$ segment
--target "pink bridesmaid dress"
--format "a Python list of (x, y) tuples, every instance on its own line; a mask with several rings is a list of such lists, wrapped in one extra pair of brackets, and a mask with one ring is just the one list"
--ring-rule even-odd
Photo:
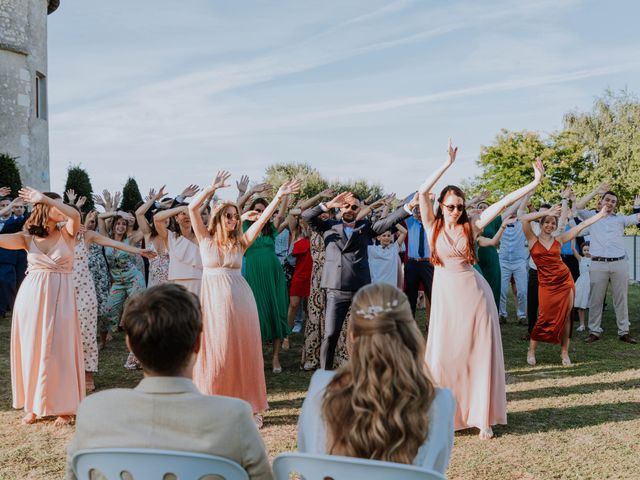
[(77, 312), (72, 272), (74, 252), (61, 235), (51, 252), (47, 256), (37, 247), (32, 236), (28, 241), (27, 257), (28, 263), (28, 273), (18, 292), (13, 312), (11, 339), (11, 370), (13, 407), (35, 413), (38, 417), (49, 416), (74, 415), (85, 394), (84, 365), (80, 325)]
[(486, 429), (493, 425), (507, 423), (505, 373), (498, 313), (491, 289), (487, 282), (465, 259), (467, 241), (463, 228), (459, 227), (450, 232), (442, 228), (436, 244), (438, 254), (444, 265), (435, 267), (431, 305), (430, 321), (426, 352), (426, 362), (436, 386), (451, 389), (456, 401), (456, 411), (454, 421), (455, 431), (473, 427)]
[(251, 288), (241, 274), (243, 251), (238, 247), (227, 249), (219, 248), (210, 237), (200, 241), (200, 252), (204, 268), (200, 298), (203, 318), (203, 331), (201, 347), (193, 372), (193, 381), (203, 394), (228, 396), (243, 399), (251, 405), (254, 414), (262, 412), (268, 408), (262, 351), (261, 334), (257, 307)]

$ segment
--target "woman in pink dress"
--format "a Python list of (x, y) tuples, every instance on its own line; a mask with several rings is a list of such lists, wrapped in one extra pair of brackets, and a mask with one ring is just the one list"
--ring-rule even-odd
[(231, 175), (226, 172), (219, 172), (212, 184), (201, 191), (189, 205), (189, 212), (194, 231), (199, 243), (204, 266), (200, 299), (202, 307), (203, 323), (202, 343), (193, 372), (193, 381), (202, 393), (222, 395), (244, 399), (251, 405), (258, 427), (262, 425), (261, 413), (268, 408), (265, 381), (260, 328), (257, 308), (251, 288), (241, 274), (242, 260), (244, 252), (258, 236), (263, 227), (270, 219), (283, 196), (298, 193), (300, 182), (286, 182), (278, 191), (275, 197), (259, 217), (256, 212), (249, 212), (250, 220), (255, 222), (243, 234), (238, 207), (234, 203), (227, 202), (220, 205), (211, 217), (208, 226), (204, 225), (200, 212), (201, 206), (217, 189), (227, 187), (226, 182)]
[[(28, 273), (17, 295), (13, 312), (11, 339), (11, 368), (13, 408), (24, 408), (26, 414), (22, 421), (26, 424), (34, 423), (38, 417), (57, 416), (56, 424), (66, 424), (70, 422), (85, 394), (85, 379), (80, 324), (77, 314), (72, 273), (75, 240), (81, 221), (79, 212), (74, 208), (64, 204), (59, 195), (52, 193), (42, 193), (28, 187), (20, 190), (20, 198), (34, 205), (32, 213), (25, 225), (25, 231), (0, 236), (0, 247), (15, 250), (27, 250)], [(67, 221), (63, 227), (58, 227), (59, 223)]]
[(440, 195), (435, 213), (429, 193), (431, 189), (455, 160), (457, 149), (448, 143), (449, 160), (423, 184), (419, 191), (421, 218), (430, 240), (432, 262), (435, 268), (431, 304), (430, 321), (425, 359), (436, 385), (452, 390), (456, 400), (455, 431), (475, 427), (479, 429), (481, 440), (493, 437), (492, 425), (507, 423), (504, 363), (498, 314), (489, 283), (472, 267), (477, 261), (475, 243), (484, 228), (508, 206), (535, 189), (542, 179), (543, 169), (539, 161), (534, 165), (535, 177), (534, 181), (510, 194), (484, 210), (478, 218), (470, 219), (465, 209), (465, 196), (457, 186), (446, 186)]

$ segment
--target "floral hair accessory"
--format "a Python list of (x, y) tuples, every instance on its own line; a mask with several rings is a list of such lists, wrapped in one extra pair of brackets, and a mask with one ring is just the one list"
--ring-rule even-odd
[(356, 313), (361, 316), (367, 319), (371, 319), (375, 318), (378, 314), (383, 313), (387, 313), (392, 311), (394, 307), (398, 306), (398, 301), (394, 300), (393, 302), (387, 302), (386, 306), (377, 305), (373, 305), (369, 306), (366, 310), (357, 310)]

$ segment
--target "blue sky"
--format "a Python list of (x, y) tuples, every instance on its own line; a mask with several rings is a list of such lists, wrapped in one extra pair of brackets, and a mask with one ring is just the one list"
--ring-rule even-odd
[[(640, 2), (562, 0), (490, 1), (313, 1), (111, 0), (107, 1), (63, 0), (59, 9), (49, 17), (49, 59), (50, 149), (52, 190), (62, 190), (69, 164), (81, 164), (91, 175), (94, 190), (121, 188), (129, 174), (135, 176), (143, 192), (166, 183), (171, 195), (189, 183), (207, 184), (219, 168), (260, 181), (267, 165), (282, 161), (308, 162), (329, 179), (363, 178), (384, 184), (386, 191), (402, 194), (412, 190), (444, 160), (449, 135), (459, 146), (459, 159), (442, 181), (453, 184), (477, 173), (475, 163), (482, 145), (490, 144), (501, 128), (549, 132), (561, 126), (563, 114), (570, 110), (588, 110), (605, 88), (626, 88), (640, 95), (640, 35), (637, 28)], [(235, 197), (235, 189), (220, 194), (226, 198)]]

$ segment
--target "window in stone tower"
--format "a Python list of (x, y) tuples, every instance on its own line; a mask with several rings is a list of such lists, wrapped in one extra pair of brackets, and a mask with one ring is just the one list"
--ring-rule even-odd
[(36, 108), (36, 117), (38, 118), (47, 119), (47, 100), (46, 77), (41, 73), (36, 71), (36, 100), (35, 104)]

